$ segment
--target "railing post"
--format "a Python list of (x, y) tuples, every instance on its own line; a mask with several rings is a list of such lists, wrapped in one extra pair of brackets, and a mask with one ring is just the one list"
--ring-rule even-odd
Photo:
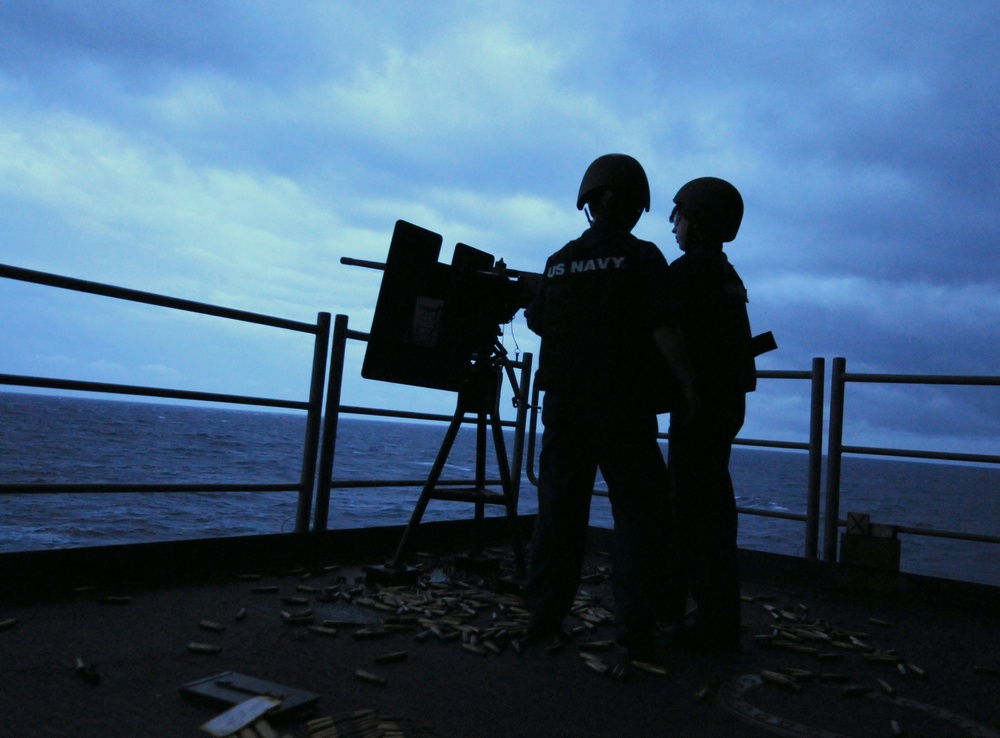
[(317, 461), (319, 443), (323, 397), (326, 369), (326, 361), (329, 343), (331, 315), (322, 311), (317, 317), (308, 409), (306, 423), (295, 530), (297, 532), (304, 532), (308, 530)]
[(812, 362), (809, 452), (809, 465), (806, 518), (805, 559), (814, 560), (818, 557), (818, 548), (821, 490), (824, 399), (825, 361), (822, 357), (814, 357)]
[(838, 543), (841, 469), (842, 455), (845, 384), (846, 360), (842, 357), (836, 357), (833, 362), (831, 375), (830, 416), (827, 462), (827, 474), (824, 537), (824, 560), (836, 562), (837, 558)]
[(326, 405), (317, 477), (316, 505), (313, 526), (316, 531), (326, 530), (328, 525), (329, 505), (338, 427), (347, 336), (348, 332), (348, 316), (339, 314), (335, 318), (329, 374), (329, 380), (327, 384)]
[(512, 482), (512, 488), (515, 506), (519, 503), (519, 498), (523, 461), (525, 434), (530, 403), (529, 398), (533, 357), (531, 353), (526, 353), (521, 363), (521, 371), (518, 391), (519, 395), (515, 423), (514, 442), (513, 442), (510, 473)]

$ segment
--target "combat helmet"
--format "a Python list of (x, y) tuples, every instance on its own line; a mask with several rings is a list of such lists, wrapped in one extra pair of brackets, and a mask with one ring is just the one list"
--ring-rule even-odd
[(735, 186), (725, 180), (713, 177), (702, 177), (693, 180), (682, 186), (673, 199), (686, 218), (697, 225), (698, 229), (707, 237), (726, 243), (734, 240), (740, 227), (744, 211), (743, 199)]
[(580, 211), (588, 201), (591, 194), (598, 189), (607, 188), (620, 191), (629, 191), (636, 195), (642, 208), (648, 212), (650, 208), (650, 192), (647, 177), (640, 163), (632, 157), (624, 154), (606, 154), (593, 161), (585, 172), (578, 195), (577, 207)]

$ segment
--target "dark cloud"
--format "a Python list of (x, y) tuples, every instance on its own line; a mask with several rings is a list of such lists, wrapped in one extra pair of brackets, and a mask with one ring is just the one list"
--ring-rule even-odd
[[(243, 239), (265, 238), (253, 253), (270, 253), (266, 244), (303, 239), (311, 250), (368, 257), (359, 247), (384, 249), (396, 216), (442, 231), (447, 245), (465, 237), (530, 269), (586, 224), (573, 205), (585, 166), (598, 154), (622, 150), (643, 160), (653, 185), (653, 209), (638, 228), (672, 259), (678, 255), (666, 218), (670, 197), (685, 180), (708, 173), (731, 178), (748, 203), (743, 231), (728, 251), (749, 287), (754, 328), (775, 331), (781, 349), (763, 360), (764, 366), (806, 368), (813, 356), (842, 356), (866, 371), (985, 374), (995, 370), (1000, 262), (994, 254), (1000, 235), (1000, 104), (996, 36), (1000, 7), (988, 2), (702, 3), (536, 4), (481, 10), (469, 3), (293, 3), (137, 0), (101, 3), (39, 0), (0, 4), (0, 147), (20, 162), (0, 171), (2, 192), (19, 206), (12, 251), (54, 271), (133, 262), (186, 286), (199, 281), (187, 240), (207, 229), (218, 242), (198, 248), (244, 255)], [(886, 419), (927, 421), (913, 401), (875, 389), (868, 405)], [(965, 416), (978, 436), (993, 429), (985, 410), (931, 402), (927, 414)], [(94, 200), (72, 173), (82, 168), (122, 203)], [(258, 277), (273, 292), (296, 281), (272, 268)], [(131, 192), (148, 189), (157, 195), (132, 203)], [(248, 196), (256, 212), (240, 212)], [(958, 419), (946, 432), (964, 432)]]
[(994, 91), (1000, 82), (995, 33), (1000, 11), (994, 4), (878, 3), (664, 5), (652, 21), (645, 13), (623, 32), (636, 42), (617, 46), (618, 65), (605, 76), (641, 69), (653, 79), (639, 79), (641, 94), (619, 93), (627, 105), (650, 104), (662, 112), (673, 143), (688, 159), (702, 159), (717, 173), (740, 181), (756, 211), (748, 211), (748, 219), (760, 218), (820, 242), (820, 247), (786, 255), (792, 265), (851, 274), (882, 274), (897, 280), (923, 279), (949, 284), (997, 279), (1000, 260), (988, 259), (1000, 234), (994, 214), (1000, 205), (1000, 100)]
[(228, 12), (224, 4), (209, 2), (177, 2), (81, 3), (40, 0), (36, 2), (5, 3), (0, 10), (4, 53), (2, 57), (5, 67), (29, 74), (56, 74), (85, 62), (109, 66), (127, 79), (137, 80), (160, 74), (167, 68), (222, 67), (234, 62), (244, 69), (254, 65), (254, 35), (249, 33), (252, 29), (240, 22), (239, 14)]

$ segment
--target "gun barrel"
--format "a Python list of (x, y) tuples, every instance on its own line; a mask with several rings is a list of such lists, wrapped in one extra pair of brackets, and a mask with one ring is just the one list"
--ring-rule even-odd
[(358, 266), (373, 269), (382, 270), (384, 271), (386, 267), (386, 263), (358, 259), (347, 257), (341, 257), (340, 262), (341, 264), (353, 266)]

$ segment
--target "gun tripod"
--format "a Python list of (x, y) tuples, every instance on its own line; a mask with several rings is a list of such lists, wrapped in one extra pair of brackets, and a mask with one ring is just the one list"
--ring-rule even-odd
[[(468, 379), (458, 394), (456, 410), (414, 510), (393, 558), (386, 568), (399, 572), (412, 533), (419, 524), (431, 499), (474, 503), (476, 531), (472, 557), (482, 557), (483, 537), (482, 529), (486, 504), (499, 504), (505, 506), (518, 572), (524, 571), (524, 558), (517, 516), (517, 500), (509, 464), (499, 411), (500, 387), (504, 371), (510, 380), (517, 402), (526, 402), (526, 398), (521, 397), (506, 350), (496, 342), (489, 358), (476, 360), (470, 368)], [(476, 462), (474, 487), (448, 488), (439, 485), (440, 476), (453, 446), (461, 426), (469, 414), (476, 414)], [(501, 492), (486, 489), (486, 461), (489, 430), (491, 432), (501, 484)]]

